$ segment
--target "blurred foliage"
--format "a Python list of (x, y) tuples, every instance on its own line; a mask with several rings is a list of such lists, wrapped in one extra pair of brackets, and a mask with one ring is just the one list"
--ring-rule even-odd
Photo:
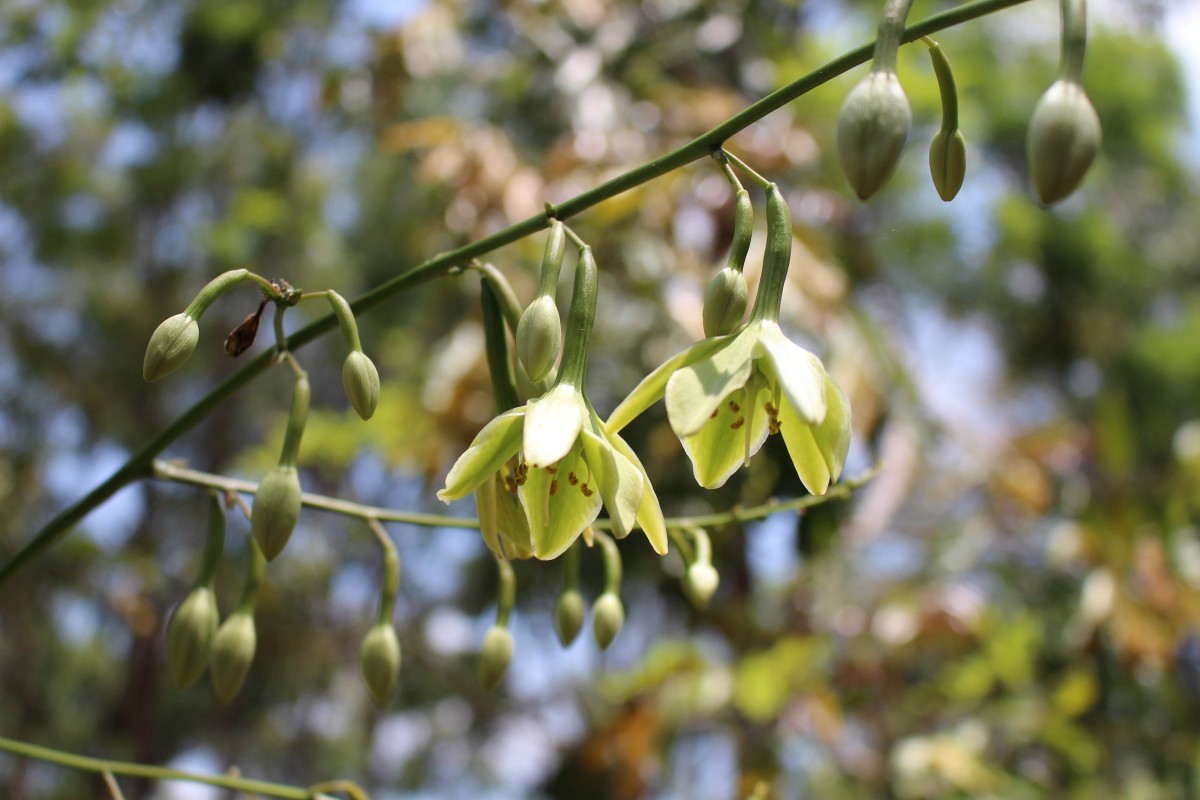
[[(850, 475), (882, 460), (885, 472), (851, 502), (711, 531), (722, 586), (704, 614), (686, 604), (678, 555), (657, 559), (635, 536), (625, 544), (627, 626), (603, 657), (586, 634), (565, 652), (554, 641), (550, 613), (561, 579), (557, 565), (517, 563), (516, 655), (503, 691), (479, 689), (473, 656), (494, 616), (495, 570), (471, 532), (391, 526), (405, 568), (398, 617), (404, 659), (399, 700), (375, 711), (358, 681), (357, 650), (377, 604), (378, 553), (364, 524), (311, 511), (264, 584), (258, 608), (259, 652), (242, 695), (223, 708), (203, 683), (181, 693), (166, 679), (164, 623), (193, 580), (203, 536), (202, 492), (151, 482), (126, 489), (0, 592), (0, 732), (85, 754), (252, 775), (300, 784), (347, 774), (381, 797), (1189, 797), (1200, 794), (1200, 417), (1200, 234), (1195, 151), (1184, 150), (1184, 81), (1160, 37), (1161, 3), (1129, 0), (1092, 26), (1086, 85), (1104, 123), (1104, 151), (1078, 195), (1051, 212), (1036, 206), (1024, 185), (1024, 128), (1034, 101), (1054, 77), (1058, 31), (1053, 3), (1034, 3), (937, 36), (955, 68), (969, 153), (965, 190), (949, 207), (938, 201), (925, 171), (928, 142), (938, 125), (937, 91), (923, 47), (904, 48), (899, 68), (917, 119), (899, 174), (871, 206), (853, 203), (832, 151), (833, 120), (858, 70), (752, 126), (729, 146), (787, 190), (799, 239), (783, 307), (788, 332), (817, 348), (855, 406)], [(258, 302), (248, 288), (222, 300), (204, 317), (200, 350), (184, 370), (150, 387), (138, 372), (148, 334), (218, 271), (238, 266), (350, 297), (445, 249), (522, 219), (685, 141), (872, 33), (877, 1), (552, 0), (541, 3), (222, 0), (10, 0), (0, 8), (0, 555), (6, 558), (55, 512), (110, 473), (127, 454), (233, 369), (218, 343)], [(299, 353), (314, 382), (314, 410), (300, 455), (307, 489), (378, 505), (428, 512), (447, 466), (492, 414), (474, 277), (428, 282), (363, 316), (359, 327), (385, 383), (378, 415), (362, 424), (340, 394), (340, 344), (330, 336)], [(589, 393), (604, 414), (650, 369), (699, 336), (702, 291), (732, 237), (732, 194), (714, 166), (700, 163), (611, 200), (571, 223), (595, 248), (602, 275)], [(226, 403), (167, 453), (202, 469), (256, 478), (276, 457), (291, 379), (279, 369)], [(669, 514), (698, 513), (802, 492), (777, 441), (718, 492), (700, 493), (659, 406), (627, 429)], [(100, 796), (96, 778), (0, 755), (0, 794), (16, 799)], [(493, 255), (524, 301), (533, 296), (541, 236)], [(235, 602), (248, 525), (234, 518), (218, 591), (225, 611)], [(600, 557), (584, 556), (584, 595), (600, 591)], [(131, 780), (127, 797), (172, 796)]]

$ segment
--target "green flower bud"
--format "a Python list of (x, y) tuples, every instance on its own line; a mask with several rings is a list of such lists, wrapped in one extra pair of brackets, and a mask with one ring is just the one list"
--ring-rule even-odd
[(861, 200), (866, 200), (878, 192), (887, 183), (895, 169), (907, 139), (912, 121), (911, 110), (895, 71), (874, 70), (848, 94), (841, 110), (837, 124), (837, 144), (842, 167), (853, 190)]
[(930, 173), (937, 192), (943, 201), (949, 202), (956, 196), (964, 181), (966, 152), (965, 139), (959, 129), (949, 130), (942, 128), (933, 139), (929, 154)]
[(511, 660), (513, 649), (513, 641), (510, 633), (506, 628), (499, 626), (493, 626), (487, 634), (481, 651), (478, 672), (480, 683), (487, 689), (492, 689), (496, 687), (505, 674)]
[(256, 648), (256, 631), (253, 614), (243, 611), (236, 611), (221, 624), (216, 633), (211, 652), (210, 677), (214, 689), (221, 702), (229, 703), (240, 690), (253, 660)]
[(187, 688), (201, 676), (208, 665), (213, 642), (218, 627), (219, 617), (215, 594), (209, 586), (200, 586), (192, 590), (175, 611), (168, 628), (168, 660), (170, 671), (175, 682), (181, 688)]
[(748, 304), (748, 287), (744, 276), (740, 271), (727, 267), (717, 272), (707, 288), (703, 310), (703, 326), (706, 337), (729, 334), (741, 323)]
[(148, 382), (155, 382), (179, 368), (192, 354), (198, 342), (199, 332), (197, 320), (186, 313), (180, 313), (169, 318), (160, 324), (153, 333), (145, 354), (143, 369), (143, 377)]
[(583, 598), (576, 589), (566, 589), (556, 599), (554, 614), (555, 627), (559, 640), (564, 647), (569, 646), (578, 635), (583, 625), (585, 610)]
[(343, 386), (350, 403), (358, 415), (364, 420), (369, 420), (376, 410), (380, 394), (380, 380), (375, 365), (362, 351), (355, 351), (348, 354), (343, 364), (342, 375)]
[(561, 322), (558, 309), (552, 296), (546, 295), (538, 298), (529, 305), (521, 316), (516, 333), (517, 354), (521, 364), (530, 380), (539, 381), (549, 373), (559, 355), (561, 344)]
[(598, 645), (602, 650), (607, 648), (615, 638), (623, 625), (624, 619), (624, 608), (619, 598), (613, 591), (605, 591), (594, 603), (592, 609), (592, 621), (594, 637)]
[(394, 694), (397, 687), (401, 660), (401, 649), (394, 629), (389, 623), (379, 623), (372, 628), (364, 639), (360, 652), (360, 666), (362, 677), (373, 700), (377, 706), (382, 707), (388, 703)]
[(697, 561), (688, 567), (684, 579), (684, 589), (691, 602), (698, 608), (706, 608), (717, 589), (719, 584), (719, 575), (715, 568), (710, 563)]
[(293, 466), (279, 465), (272, 469), (260, 483), (255, 494), (251, 515), (251, 525), (252, 533), (261, 551), (268, 561), (272, 560), (284, 549), (296, 526), (301, 508), (301, 489), (297, 469)]
[(1037, 103), (1027, 132), (1027, 154), (1032, 184), (1041, 202), (1050, 205), (1066, 197), (1077, 188), (1099, 151), (1101, 132), (1098, 115), (1082, 87), (1074, 81), (1061, 79), (1054, 82)]

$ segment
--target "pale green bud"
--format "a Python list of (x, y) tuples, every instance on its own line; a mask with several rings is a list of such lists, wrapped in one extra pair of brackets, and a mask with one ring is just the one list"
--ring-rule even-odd
[(493, 626), (486, 635), (480, 656), (478, 675), (481, 684), (488, 689), (492, 689), (496, 687), (505, 674), (511, 660), (513, 649), (513, 641), (510, 633), (506, 628), (499, 626)]
[(388, 703), (396, 691), (399, 675), (401, 659), (401, 649), (394, 629), (389, 623), (379, 623), (372, 628), (364, 639), (360, 652), (360, 668), (363, 679), (373, 700), (377, 706), (382, 707)]
[(706, 291), (703, 312), (703, 326), (706, 337), (729, 334), (742, 322), (748, 303), (748, 287), (744, 276), (740, 271), (727, 267), (716, 273)]
[(951, 130), (941, 129), (934, 138), (930, 148), (929, 159), (931, 177), (937, 191), (943, 201), (949, 202), (956, 196), (962, 185), (965, 174), (966, 144), (961, 131), (957, 129)]
[(892, 71), (874, 70), (848, 94), (841, 110), (837, 124), (837, 144), (842, 167), (853, 190), (861, 200), (866, 200), (878, 192), (887, 183), (895, 169), (906, 142), (912, 121), (911, 110), (896, 74)]
[(533, 301), (523, 313), (517, 327), (516, 336), (517, 353), (521, 364), (530, 380), (539, 381), (549, 373), (559, 355), (561, 344), (561, 321), (558, 309), (552, 296), (544, 295)]
[(364, 420), (370, 419), (376, 409), (380, 394), (380, 379), (376, 368), (372, 361), (361, 351), (355, 351), (348, 354), (344, 362), (342, 373), (343, 387), (351, 405), (359, 416)]
[(716, 569), (710, 563), (697, 561), (688, 567), (684, 579), (684, 589), (689, 598), (697, 608), (706, 608), (717, 589), (719, 584), (719, 575)]
[(619, 598), (614, 592), (606, 591), (594, 603), (592, 609), (592, 621), (594, 637), (598, 645), (602, 650), (607, 648), (616, 637), (623, 625), (624, 619), (624, 608)]
[(253, 660), (256, 648), (256, 630), (252, 613), (237, 610), (225, 620), (217, 631), (212, 648), (210, 666), (210, 679), (218, 698), (224, 703), (229, 703), (238, 692), (243, 684)]
[(201, 676), (208, 665), (214, 638), (218, 629), (219, 615), (215, 594), (209, 586), (199, 586), (192, 590), (175, 611), (168, 628), (168, 660), (170, 671), (175, 682), (181, 688), (187, 688)]
[(579, 634), (584, 622), (585, 608), (583, 598), (577, 590), (569, 589), (562, 592), (556, 599), (554, 614), (555, 627), (559, 640), (564, 647), (569, 646)]
[(255, 494), (251, 515), (251, 525), (252, 533), (266, 560), (273, 560), (284, 549), (296, 526), (301, 508), (301, 489), (297, 469), (292, 466), (279, 465), (272, 469), (260, 483)]
[(143, 377), (148, 382), (155, 382), (179, 368), (192, 354), (197, 344), (199, 335), (198, 323), (193, 317), (185, 313), (179, 313), (162, 322), (153, 333), (145, 354), (143, 369)]
[(1082, 87), (1077, 82), (1061, 79), (1053, 83), (1036, 104), (1027, 133), (1027, 154), (1032, 184), (1041, 202), (1050, 205), (1066, 197), (1077, 188), (1098, 153), (1101, 141), (1101, 130), (1098, 115)]

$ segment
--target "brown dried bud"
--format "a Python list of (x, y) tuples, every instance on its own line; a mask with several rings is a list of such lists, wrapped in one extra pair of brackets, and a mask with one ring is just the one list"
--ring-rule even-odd
[(261, 316), (267, 302), (264, 298), (256, 312), (247, 316), (240, 325), (231, 332), (226, 339), (224, 345), (225, 352), (231, 357), (236, 357), (240, 355), (252, 346), (255, 340)]

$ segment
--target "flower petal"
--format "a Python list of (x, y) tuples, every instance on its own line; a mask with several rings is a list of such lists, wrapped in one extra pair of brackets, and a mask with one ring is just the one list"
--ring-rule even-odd
[(826, 415), (825, 384), (825, 368), (815, 355), (787, 339), (776, 323), (767, 321), (762, 323), (762, 333), (759, 340), (766, 355), (765, 361), (769, 364), (768, 374), (780, 384), (783, 390), (784, 402), (793, 406), (796, 412), (809, 424), (820, 424)]
[(572, 384), (564, 383), (553, 388), (540, 398), (528, 402), (527, 408), (523, 447), (525, 461), (531, 468), (543, 468), (553, 465), (565, 456), (578, 437), (586, 416), (586, 410), (582, 396), (578, 388)]
[(827, 374), (825, 390), (827, 413), (823, 422), (813, 429), (813, 435), (829, 470), (831, 479), (834, 483), (840, 478), (851, 438), (851, 406), (843, 390)]
[(609, 432), (616, 434), (653, 404), (663, 397), (668, 380), (676, 371), (692, 363), (710, 355), (725, 342), (729, 341), (730, 337), (722, 336), (709, 338), (695, 343), (669, 359), (644, 378), (611, 414), (605, 424)]
[(757, 326), (749, 326), (731, 338), (728, 342), (709, 357), (695, 362), (676, 371), (667, 382), (665, 395), (668, 417), (673, 430), (681, 438), (694, 434), (706, 424), (713, 412), (730, 393), (742, 387), (750, 375), (755, 342), (757, 338)]
[[(738, 389), (718, 408), (716, 416), (708, 420), (697, 433), (682, 439), (685, 451), (691, 460), (696, 481), (703, 487), (711, 489), (721, 487), (735, 471), (760, 449), (768, 434), (768, 415), (760, 409), (750, 416), (746, 389)], [(755, 391), (755, 402), (762, 401), (761, 392)], [(747, 440), (746, 425), (751, 426)]]
[(498, 471), (503, 464), (517, 452), (520, 447), (523, 427), (525, 423), (525, 408), (517, 408), (497, 416), (483, 428), (466, 451), (460, 456), (447, 475), (445, 488), (438, 492), (438, 498), (447, 503), (465, 496), (474, 490), (488, 478)]
[(496, 506), (497, 477), (493, 474), (475, 490), (476, 509), (480, 524), (480, 532), (488, 548), (498, 556), (502, 556), (503, 552), (500, 547), (498, 536), (498, 524)]
[[(586, 526), (597, 518), (602, 504), (600, 490), (590, 482), (582, 456), (582, 447), (577, 442), (560, 461), (554, 472), (544, 469), (529, 469), (525, 483), (518, 490), (529, 524), (534, 555), (540, 559), (552, 559), (562, 554), (575, 540)], [(573, 473), (577, 475), (579, 484), (572, 486), (566, 478)]]
[(638, 510), (636, 523), (642, 528), (655, 551), (662, 556), (668, 552), (668, 536), (660, 505), (644, 467), (630, 446), (617, 434), (606, 431), (606, 437), (613, 449), (630, 460), (642, 476), (644, 488)]
[(497, 481), (496, 495), (496, 513), (497, 529), (508, 558), (513, 559), (530, 558), (533, 554), (533, 547), (530, 535), (529, 525), (524, 508), (518, 496), (506, 488), (503, 477), (509, 466), (504, 466)]
[(830, 481), (830, 469), (814, 436), (813, 429), (796, 411), (792, 405), (784, 400), (779, 411), (780, 431), (798, 475), (807, 490), (814, 495), (822, 495), (827, 491)]
[[(597, 480), (603, 501), (611, 521), (613, 534), (618, 538), (624, 538), (635, 525), (643, 491), (643, 479), (636, 467), (622, 454), (614, 450), (607, 440), (592, 430), (585, 429), (581, 437), (585, 462)], [(595, 425), (599, 430), (599, 421), (595, 420)]]

